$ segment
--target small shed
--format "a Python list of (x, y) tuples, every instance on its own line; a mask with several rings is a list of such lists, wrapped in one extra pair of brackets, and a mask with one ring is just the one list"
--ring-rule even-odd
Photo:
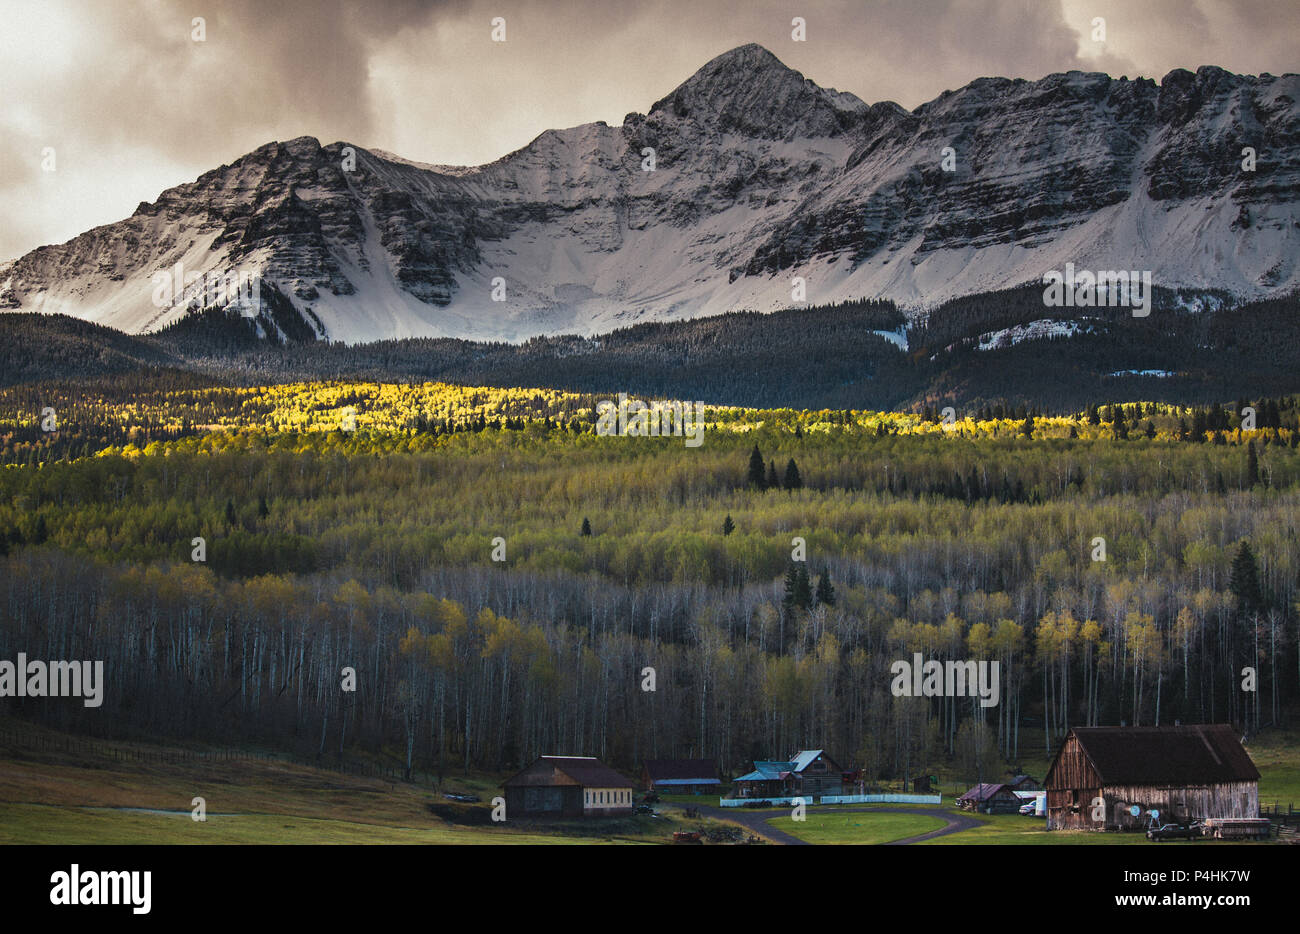
[(708, 759), (646, 759), (643, 764), (642, 782), (645, 789), (668, 794), (699, 794), (718, 791), (721, 784), (715, 760)]
[(1018, 774), (1007, 784), (1015, 791), (1039, 791), (1043, 789), (1042, 783), (1027, 774)]
[(1020, 799), (1008, 785), (1003, 783), (981, 783), (973, 787), (958, 798), (958, 805), (964, 810), (993, 814), (1000, 813), (1017, 813), (1022, 803)]
[(593, 757), (543, 756), (504, 783), (507, 816), (586, 817), (619, 816), (633, 813), (633, 783)]
[(1247, 819), (1259, 817), (1258, 788), (1259, 773), (1231, 726), (1224, 724), (1148, 727), (1083, 727), (1071, 729), (1051, 762), (1046, 779), (1047, 829), (1127, 830), (1144, 828), (1155, 810), (1163, 821)]

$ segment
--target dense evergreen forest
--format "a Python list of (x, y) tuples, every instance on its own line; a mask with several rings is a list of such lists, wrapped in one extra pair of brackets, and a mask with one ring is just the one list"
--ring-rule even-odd
[[(1202, 405), (1249, 395), (1278, 396), (1300, 391), (1300, 300), (1296, 296), (1238, 306), (1217, 295), (1182, 296), (1158, 288), (1150, 316), (1136, 319), (1126, 308), (1045, 308), (1040, 287), (956, 299), (908, 319), (889, 301), (861, 301), (763, 314), (742, 312), (681, 322), (641, 324), (594, 337), (560, 336), (534, 339), (519, 345), (430, 338), (345, 345), (302, 339), (277, 342), (258, 337), (253, 321), (211, 311), (190, 316), (155, 335), (132, 337), (67, 318), (0, 314), (0, 385), (133, 374), (173, 382), (184, 378), (241, 386), (326, 379), (420, 382), (432, 380), (506, 388), (522, 386), (607, 394), (622, 391), (755, 407), (916, 410), (923, 406), (1029, 405), (1058, 414), (1120, 398)], [(1071, 337), (1019, 340), (998, 333), (1043, 320), (1073, 329)], [(275, 306), (266, 319), (302, 338), (285, 309)]]
[[(878, 779), (909, 778), (949, 761), (990, 776), (1028, 751), (1043, 752), (1076, 724), (1229, 721), (1250, 732), (1279, 721), (1300, 690), (1300, 458), (1297, 398), (1242, 399), (1192, 407), (1114, 400), (1066, 414), (1000, 401), (944, 415), (933, 402), (912, 413), (707, 407), (703, 444), (688, 448), (680, 437), (606, 437), (595, 432), (595, 394), (418, 383), (319, 382), (261, 387), (210, 386), (192, 373), (173, 372), (98, 382), (26, 384), (0, 391), (0, 658), (104, 659), (109, 683), (102, 708), (29, 699), (9, 702), (25, 715), (91, 733), (259, 743), (327, 755), (368, 752), (439, 770), (516, 767), (538, 753), (595, 754), (631, 770), (647, 755), (714, 756), (729, 770), (800, 747), (824, 747)], [(999, 661), (1001, 703), (986, 710), (974, 698), (894, 698), (889, 665), (916, 652), (938, 659)], [(1257, 691), (1242, 691), (1244, 667), (1257, 670)], [(356, 691), (342, 690), (344, 668), (355, 670)]]

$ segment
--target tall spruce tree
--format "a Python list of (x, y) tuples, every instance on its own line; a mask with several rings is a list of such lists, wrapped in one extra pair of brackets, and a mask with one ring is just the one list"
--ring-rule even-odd
[(1237, 607), (1240, 613), (1249, 613), (1260, 608), (1262, 604), (1262, 599), (1257, 562), (1247, 541), (1242, 541), (1232, 562), (1229, 586), (1237, 601)]
[(802, 487), (802, 480), (795, 462), (792, 457), (788, 462), (785, 472), (783, 486), (785, 490), (791, 491)]
[(834, 606), (836, 601), (835, 592), (827, 569), (824, 565), (818, 578), (813, 602), (818, 605)]
[(798, 588), (798, 564), (790, 561), (785, 577), (782, 604), (787, 610), (791, 610), (797, 605), (796, 600)]
[(756, 443), (750, 456), (747, 479), (747, 485), (761, 490), (765, 488), (764, 459)]

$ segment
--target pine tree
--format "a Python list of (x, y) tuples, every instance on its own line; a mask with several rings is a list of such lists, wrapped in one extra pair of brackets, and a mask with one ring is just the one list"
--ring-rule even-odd
[(722, 528), (723, 534), (724, 536), (728, 536), (734, 531), (735, 527), (731, 515), (727, 514), (724, 520)]
[(1259, 477), (1258, 458), (1255, 446), (1253, 440), (1247, 445), (1247, 487), (1252, 488), (1259, 484)]
[(1020, 434), (1026, 438), (1032, 439), (1035, 425), (1034, 424), (1034, 417), (1031, 414), (1024, 419), (1020, 429)]
[(580, 534), (582, 536), (589, 536), (593, 533), (591, 527), (588, 517), (583, 517)]
[(767, 477), (767, 486), (771, 489), (780, 489), (780, 481), (774, 458), (769, 465)]
[(785, 490), (791, 491), (802, 487), (802, 481), (796, 463), (792, 457), (788, 462), (785, 472), (783, 486)]
[(792, 561), (788, 567), (785, 577), (782, 604), (787, 610), (793, 609), (797, 605), (796, 601), (798, 588), (798, 565)]
[(805, 565), (800, 562), (797, 574), (795, 596), (795, 605), (806, 610), (812, 606), (812, 585)]
[(1246, 541), (1242, 541), (1232, 562), (1230, 581), (1230, 590), (1237, 599), (1238, 610), (1244, 614), (1260, 607), (1262, 602), (1257, 563), (1250, 546)]
[(764, 468), (764, 459), (756, 443), (751, 453), (750, 458), (747, 479), (747, 485), (761, 490), (765, 488)]
[(1193, 414), (1190, 438), (1194, 443), (1204, 443), (1206, 439), (1207, 427), (1207, 418), (1203, 411), (1198, 409)]
[(228, 499), (225, 508), (225, 520), (227, 525), (232, 527), (236, 524), (237, 518), (234, 505), (232, 500)]
[(834, 606), (836, 601), (835, 592), (831, 582), (828, 570), (823, 566), (822, 570), (817, 582), (814, 600), (816, 605)]
[(266, 519), (269, 515), (269, 509), (265, 495), (259, 496), (258, 513), (259, 518)]

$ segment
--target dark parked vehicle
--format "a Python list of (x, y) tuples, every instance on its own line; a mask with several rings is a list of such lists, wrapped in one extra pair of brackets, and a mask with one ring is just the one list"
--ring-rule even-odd
[(1146, 835), (1149, 840), (1157, 842), (1164, 840), (1177, 839), (1183, 839), (1194, 840), (1202, 836), (1201, 824), (1196, 821), (1187, 823), (1172, 823), (1154, 824), (1146, 830)]

